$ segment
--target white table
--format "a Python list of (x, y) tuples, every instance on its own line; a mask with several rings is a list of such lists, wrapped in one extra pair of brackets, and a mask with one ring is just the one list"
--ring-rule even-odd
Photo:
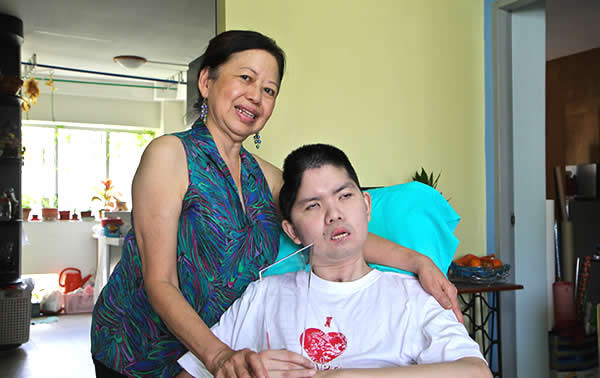
[(118, 250), (119, 256), (120, 256), (124, 238), (122, 237), (107, 237), (103, 235), (93, 235), (97, 240), (97, 255), (96, 272), (94, 294), (94, 303), (95, 303), (102, 289), (108, 281), (109, 276), (111, 272), (111, 250)]

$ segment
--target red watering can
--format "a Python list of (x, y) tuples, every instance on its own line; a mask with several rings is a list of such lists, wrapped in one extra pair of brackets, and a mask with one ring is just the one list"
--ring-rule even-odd
[(82, 278), (80, 269), (70, 267), (62, 270), (59, 276), (59, 286), (64, 288), (64, 292), (65, 294), (73, 291), (83, 286), (90, 278), (91, 274), (88, 275)]

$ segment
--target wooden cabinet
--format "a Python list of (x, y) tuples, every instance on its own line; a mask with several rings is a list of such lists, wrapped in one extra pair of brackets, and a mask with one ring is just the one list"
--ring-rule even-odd
[(548, 61), (546, 67), (546, 155), (547, 199), (556, 199), (554, 167), (579, 164), (600, 163), (600, 69), (600, 47), (572, 55)]

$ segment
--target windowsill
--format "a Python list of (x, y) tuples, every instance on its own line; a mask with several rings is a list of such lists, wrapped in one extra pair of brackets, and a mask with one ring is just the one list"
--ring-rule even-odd
[(22, 223), (30, 225), (39, 224), (49, 225), (62, 224), (88, 224), (91, 226), (95, 226), (93, 225), (97, 224), (101, 222), (98, 220), (83, 221), (81, 220), (67, 220), (45, 221), (36, 221), (28, 220), (30, 221), (25, 221)]

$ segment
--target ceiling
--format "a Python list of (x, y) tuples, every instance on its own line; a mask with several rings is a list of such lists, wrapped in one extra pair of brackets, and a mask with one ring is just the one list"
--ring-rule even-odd
[[(19, 0), (0, 0), (0, 13), (16, 16), (23, 21), (24, 33), (24, 42), (22, 46), (22, 61), (28, 61), (33, 54), (37, 54), (37, 63), (41, 64), (164, 79), (171, 78), (186, 67), (148, 63), (136, 69), (123, 68), (111, 59), (118, 55), (138, 55), (152, 61), (177, 63), (186, 65), (202, 54), (209, 41), (215, 34), (215, 0), (175, 0), (171, 1), (157, 0)], [(73, 76), (74, 74), (56, 70), (55, 75)]]
[[(153, 61), (187, 64), (202, 54), (215, 32), (216, 0), (125, 0), (0, 0), (0, 12), (18, 17), (24, 23), (24, 42), (22, 48), (22, 60), (27, 61), (36, 53), (38, 63), (42, 64), (163, 79), (171, 78), (186, 67), (148, 63), (137, 69), (126, 69), (113, 62), (112, 57), (119, 55), (137, 55)], [(548, 41), (547, 46), (547, 59), (549, 60), (594, 48), (600, 47), (600, 0), (565, 1), (561, 0), (546, 0)], [(87, 76), (56, 70), (54, 76)]]

